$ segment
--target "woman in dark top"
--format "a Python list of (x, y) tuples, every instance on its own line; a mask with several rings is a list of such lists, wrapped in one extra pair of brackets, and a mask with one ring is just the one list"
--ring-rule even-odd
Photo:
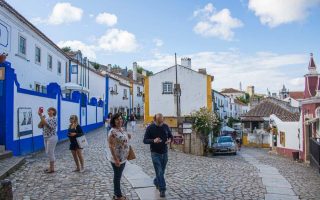
[(76, 172), (83, 172), (84, 170), (84, 161), (82, 153), (82, 149), (79, 146), (76, 138), (82, 136), (83, 134), (82, 128), (81, 127), (78, 123), (78, 117), (75, 115), (71, 115), (70, 118), (70, 123), (68, 131), (68, 135), (70, 142), (70, 148), (69, 148), (71, 151), (77, 168), (73, 171)]

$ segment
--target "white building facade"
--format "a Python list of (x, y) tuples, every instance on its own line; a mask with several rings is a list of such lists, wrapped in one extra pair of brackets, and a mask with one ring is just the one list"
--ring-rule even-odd
[[(189, 64), (189, 60), (183, 59), (189, 65), (187, 66), (178, 65), (166, 69), (160, 72), (146, 78), (144, 86), (145, 88), (145, 122), (148, 123), (152, 121), (153, 117), (156, 113), (162, 113), (167, 118), (173, 118), (187, 116), (203, 107), (206, 107), (212, 110), (212, 95), (211, 84), (213, 80), (213, 77), (205, 73), (192, 70)], [(180, 88), (180, 97), (178, 101), (174, 91), (176, 82), (177, 84), (176, 88)], [(174, 126), (176, 125), (176, 121), (171, 124), (168, 125)]]
[(4, 52), (8, 54), (7, 59), (15, 70), (19, 82), (21, 87), (22, 88), (36, 91), (46, 93), (46, 87), (49, 83), (54, 82), (58, 83), (60, 85), (66, 82), (66, 76), (69, 63), (69, 59), (67, 55), (38, 29), (29, 22), (8, 4), (4, 1), (0, 1), (0, 53)]
[(130, 81), (122, 78), (112, 73), (108, 72), (107, 75), (108, 82), (107, 84), (109, 93), (108, 96), (108, 112), (114, 114), (120, 112), (129, 114), (130, 112)]

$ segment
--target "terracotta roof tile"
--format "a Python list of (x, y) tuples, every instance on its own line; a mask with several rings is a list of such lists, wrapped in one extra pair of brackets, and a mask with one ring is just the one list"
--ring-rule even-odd
[(296, 100), (304, 99), (304, 92), (302, 91), (296, 91), (292, 92), (289, 92), (289, 97), (290, 97)]
[(241, 119), (245, 120), (247, 118), (257, 118), (269, 117), (273, 114), (283, 121), (299, 121), (300, 114), (298, 113), (293, 113), (285, 109), (279, 105), (278, 105), (275, 103), (268, 100), (265, 100), (263, 101), (257, 105), (255, 107), (245, 114), (241, 116)]
[(226, 88), (222, 90), (221, 93), (243, 93), (245, 92), (241, 91), (231, 88)]

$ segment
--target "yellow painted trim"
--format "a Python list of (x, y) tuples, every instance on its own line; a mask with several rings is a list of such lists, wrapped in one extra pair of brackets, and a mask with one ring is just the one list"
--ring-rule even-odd
[(211, 87), (212, 77), (209, 75), (207, 75), (207, 107), (211, 112), (212, 110), (212, 85)]
[(145, 123), (150, 123), (152, 121), (152, 117), (151, 117), (149, 112), (150, 107), (148, 106), (150, 106), (149, 97), (149, 77), (145, 77), (144, 82), (144, 96), (145, 94), (144, 99), (144, 123), (147, 124)]

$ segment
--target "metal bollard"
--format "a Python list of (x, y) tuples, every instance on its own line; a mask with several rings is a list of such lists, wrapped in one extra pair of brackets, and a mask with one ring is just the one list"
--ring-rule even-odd
[(13, 200), (12, 184), (11, 181), (6, 179), (7, 180), (0, 180), (0, 200)]

